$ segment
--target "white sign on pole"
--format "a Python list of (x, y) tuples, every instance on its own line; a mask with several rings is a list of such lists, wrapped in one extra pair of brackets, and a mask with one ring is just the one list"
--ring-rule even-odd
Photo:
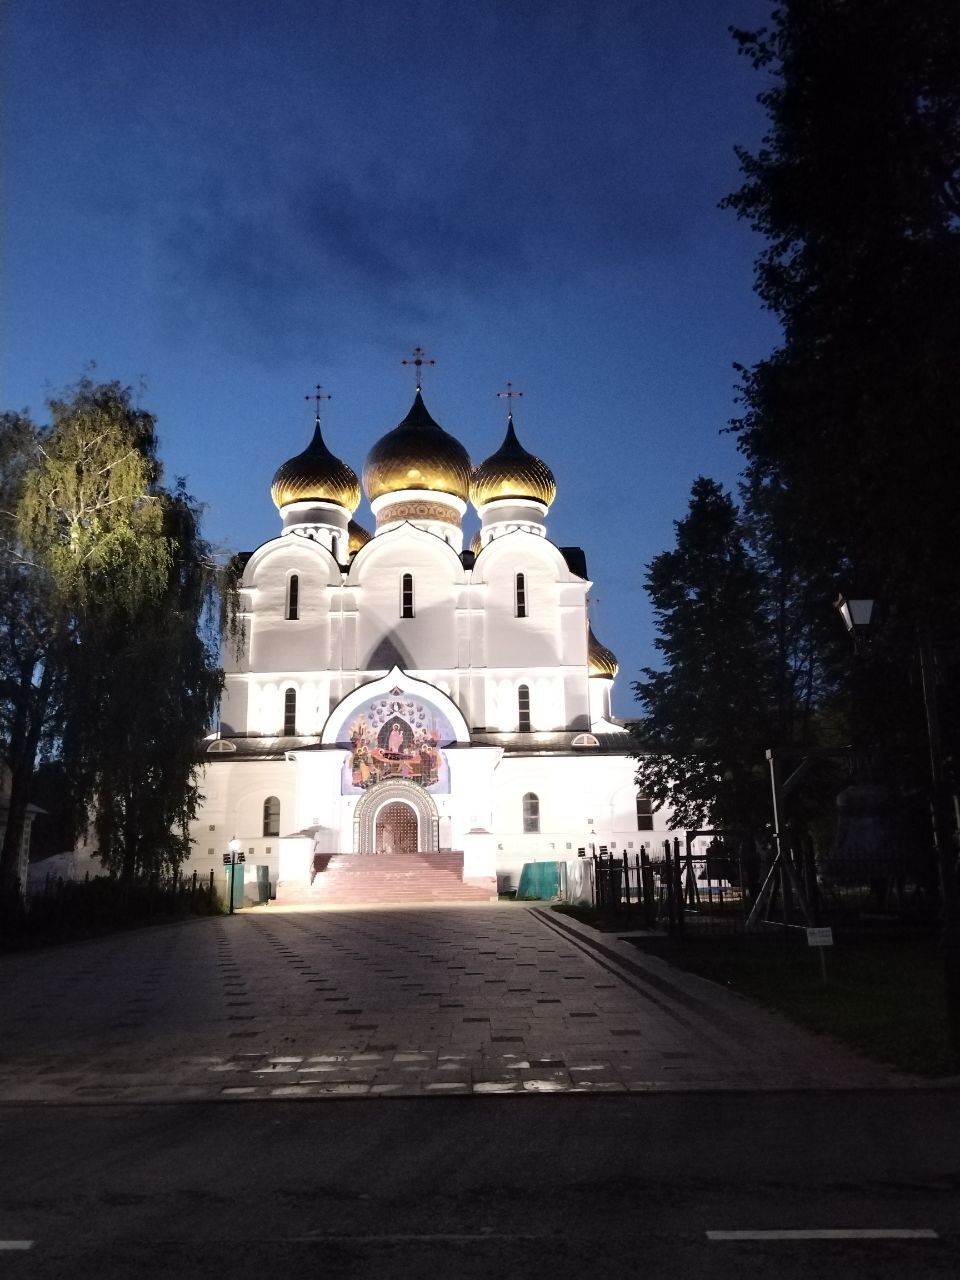
[(817, 947), (833, 946), (833, 941), (832, 928), (828, 927), (815, 927), (806, 929), (807, 942), (809, 946)]

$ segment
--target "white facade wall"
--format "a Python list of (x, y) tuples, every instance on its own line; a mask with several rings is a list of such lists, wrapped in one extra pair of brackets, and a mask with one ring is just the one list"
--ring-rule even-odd
[[(344, 715), (344, 698), (365, 698), (377, 680), (416, 680), (461, 725), (456, 746), (447, 750), (450, 792), (432, 794), (441, 848), (464, 850), (466, 878), (518, 880), (524, 862), (575, 858), (577, 848), (603, 844), (615, 851), (657, 847), (665, 835), (666, 815), (657, 815), (655, 832), (638, 831), (633, 758), (571, 747), (568, 754), (537, 754), (536, 733), (619, 732), (609, 721), (610, 681), (588, 678), (587, 595), (592, 583), (575, 575), (542, 529), (497, 531), (468, 570), (447, 542), (427, 530), (405, 524), (383, 531), (359, 550), (346, 573), (320, 541), (287, 533), (259, 547), (247, 564), (242, 585), (246, 643), (238, 660), (228, 653), (220, 723), (226, 744), (236, 734), (275, 752), (272, 760), (231, 759), (229, 753), (209, 757), (201, 788), (206, 798), (193, 828), (194, 850), (188, 870), (220, 871), (227, 842), (237, 835), (252, 865), (268, 864), (272, 880), (306, 879), (312, 852), (351, 852), (356, 847), (359, 795), (341, 793), (346, 750), (329, 745), (328, 725)], [(517, 733), (522, 685), (529, 692), (531, 751), (522, 755), (470, 741), (471, 731)], [(263, 834), (263, 803), (272, 795), (280, 800), (280, 837)], [(523, 798), (529, 792), (539, 797), (539, 831), (524, 832)], [(296, 741), (283, 736), (286, 690), (296, 691)], [(401, 617), (403, 574), (413, 576), (414, 617)], [(288, 618), (291, 574), (298, 576), (298, 618)], [(523, 574), (524, 610), (518, 610), (516, 574)]]

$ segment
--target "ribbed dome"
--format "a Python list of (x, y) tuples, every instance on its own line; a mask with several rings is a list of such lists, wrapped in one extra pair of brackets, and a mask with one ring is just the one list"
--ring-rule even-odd
[(472, 537), (469, 546), (470, 551), (474, 553), (475, 556), (479, 554), (482, 548), (481, 535), (480, 530), (477, 530)]
[(469, 494), (471, 465), (469, 457), (463, 446), (432, 419), (418, 390), (410, 412), (400, 424), (376, 443), (367, 456), (363, 471), (363, 485), (369, 500), (373, 501), (382, 495), (405, 490), (426, 490), (451, 494), (466, 502)]
[(590, 677), (614, 678), (618, 674), (619, 664), (613, 652), (599, 642), (588, 623), (588, 664)]
[(361, 495), (358, 479), (352, 468), (332, 454), (323, 442), (320, 424), (318, 419), (310, 445), (303, 452), (283, 463), (274, 475), (271, 487), (271, 496), (278, 509), (294, 502), (316, 500), (332, 502), (352, 512), (359, 504)]
[(471, 478), (471, 501), (478, 508), (497, 498), (532, 499), (549, 507), (556, 497), (556, 484), (552, 471), (542, 460), (524, 449), (516, 436), (512, 416), (510, 414), (505, 438), (499, 449), (476, 468)]
[(371, 540), (372, 536), (369, 531), (354, 520), (350, 520), (348, 526), (348, 554), (351, 556), (356, 553), (359, 549)]

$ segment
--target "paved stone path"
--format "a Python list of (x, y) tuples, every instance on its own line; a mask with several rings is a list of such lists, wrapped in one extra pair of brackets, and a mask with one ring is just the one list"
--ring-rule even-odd
[(221, 919), (191, 921), (0, 959), (0, 1101), (129, 1101), (391, 1095), (882, 1087), (913, 1082), (805, 1033), (700, 979), (682, 973), (546, 910), (507, 905), (313, 912), (264, 908)]

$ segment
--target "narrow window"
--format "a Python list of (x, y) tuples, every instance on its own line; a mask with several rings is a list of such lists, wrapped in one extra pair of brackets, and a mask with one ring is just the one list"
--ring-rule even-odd
[(538, 795), (532, 793), (526, 793), (523, 798), (523, 833), (540, 833), (540, 808)]
[(264, 801), (263, 810), (263, 826), (262, 833), (264, 837), (279, 837), (280, 821), (280, 803), (278, 797), (270, 796)]
[(519, 731), (524, 732), (531, 730), (530, 704), (530, 698), (529, 687), (525, 685), (520, 685), (518, 689), (518, 727)]
[(284, 726), (283, 731), (285, 736), (294, 736), (296, 733), (296, 705), (297, 697), (295, 689), (289, 687), (284, 694)]
[(290, 620), (299, 620), (299, 576), (296, 574), (291, 574), (288, 580), (287, 605), (286, 617)]
[(651, 800), (638, 795), (636, 803), (637, 819), (637, 826), (638, 830), (653, 830), (654, 825), (653, 818), (653, 806)]
[(515, 586), (515, 609), (516, 617), (521, 618), (527, 618), (527, 609), (525, 575), (517, 572)]
[(413, 576), (412, 574), (407, 573), (402, 575), (401, 584), (401, 618), (414, 618), (414, 599)]

